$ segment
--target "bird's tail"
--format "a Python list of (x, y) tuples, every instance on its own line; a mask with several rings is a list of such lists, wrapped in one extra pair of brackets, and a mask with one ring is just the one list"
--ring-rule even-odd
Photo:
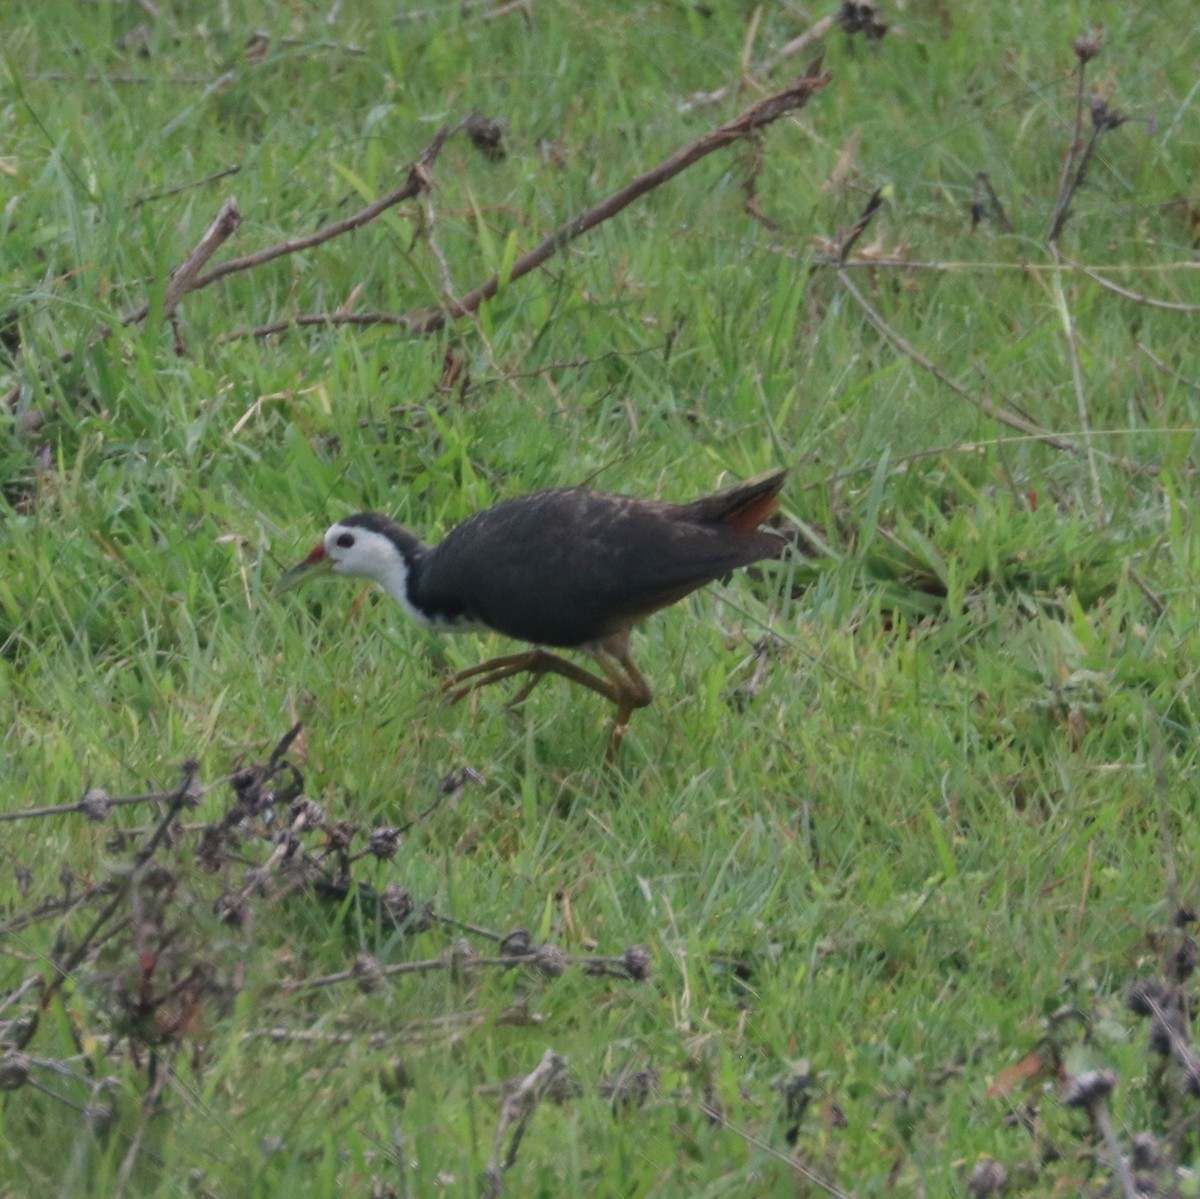
[(779, 506), (779, 495), (787, 474), (786, 468), (778, 468), (696, 501), (693, 506), (698, 517), (706, 522), (721, 523), (744, 535), (753, 533)]

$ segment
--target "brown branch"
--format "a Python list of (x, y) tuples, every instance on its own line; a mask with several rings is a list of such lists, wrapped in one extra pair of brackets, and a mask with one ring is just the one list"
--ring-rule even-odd
[[(515, 1163), (519, 1147), (541, 1100), (557, 1079), (567, 1068), (566, 1060), (551, 1049), (546, 1049), (537, 1068), (520, 1080), (515, 1089), (503, 1101), (493, 1144), (492, 1154), (481, 1182), (480, 1192), (491, 1199), (497, 1199), (503, 1192), (503, 1181), (505, 1174)], [(507, 1151), (503, 1149), (512, 1129)]]
[(1068, 217), (1068, 208), (1074, 189), (1071, 184), (1073, 170), (1082, 146), (1082, 121), (1087, 58), (1080, 55), (1078, 65), (1074, 131), (1070, 148), (1064, 161), (1047, 241), (1051, 243), (1057, 239)]
[(242, 218), (235, 198), (230, 197), (223, 205), (191, 253), (171, 275), (163, 295), (162, 310), (164, 320), (172, 317), (184, 295), (195, 288), (197, 276), (223, 243), (228, 240), (241, 225)]
[[(231, 274), (250, 269), (285, 255), (307, 249), (365, 225), (390, 208), (419, 194), (428, 184), (428, 170), (449, 138), (464, 126), (465, 120), (454, 126), (441, 128), (413, 163), (404, 184), (344, 220), (331, 223), (306, 236), (286, 240), (253, 253), (229, 261), (203, 274), (192, 272), (183, 280), (186, 284), (174, 298), (175, 308), (184, 294), (202, 289)], [(126, 326), (140, 322), (149, 314), (150, 306), (148, 302), (121, 316), (120, 325)], [(18, 402), (22, 386), (18, 381), (0, 399), (0, 412), (11, 408)], [(88, 341), (89, 348), (111, 335), (111, 326), (103, 326)], [(271, 331), (281, 331), (296, 322), (289, 321), (276, 328), (268, 326), (263, 332), (254, 331), (254, 336), (262, 336)], [(75, 351), (69, 350), (59, 355), (58, 361), (63, 364), (72, 361)], [(405, 317), (386, 322), (409, 325), (412, 318)], [(211, 226), (192, 256), (204, 245), (212, 230)], [(192, 258), (173, 273), (179, 277)], [(164, 300), (164, 318), (169, 318), (171, 311)], [(322, 317), (308, 323), (329, 323), (327, 318)], [(211, 255), (211, 251), (196, 267), (196, 272)], [(353, 317), (344, 317), (349, 323), (354, 323)]]
[(1143, 354), (1148, 357), (1151, 362), (1161, 373), (1193, 390), (1200, 390), (1200, 383), (1185, 376), (1180, 372), (1173, 369), (1140, 340), (1134, 340), (1135, 347)]
[[(343, 325), (360, 326), (385, 325), (412, 328), (415, 319), (424, 319), (421, 313), (413, 314), (336, 312), (305, 314), (281, 319), (251, 328), (237, 330), (218, 339), (220, 344), (250, 337), (259, 338), (276, 335), (297, 327), (323, 326), (332, 327)], [(424, 310), (426, 314), (437, 311), (431, 308)]]
[[(986, 199), (995, 219), (1005, 233), (1013, 233), (1014, 229), (1001, 201), (995, 190), (987, 172), (979, 171), (976, 177), (977, 188)], [(982, 216), (983, 204), (977, 199), (973, 205), (974, 224), (977, 225)]]
[(145, 204), (178, 195), (186, 191), (202, 187), (239, 173), (243, 166), (239, 163), (209, 175), (198, 180), (162, 190), (147, 192), (135, 197), (131, 202), (130, 207), (135, 210)]
[[(251, 269), (287, 255), (309, 249), (368, 224), (384, 212), (402, 202), (415, 197), (429, 184), (428, 170), (449, 138), (463, 126), (461, 122), (455, 126), (442, 128), (413, 163), (403, 184), (347, 218), (327, 224), (310, 234), (285, 240), (252, 253), (228, 261), (191, 279), (187, 292), (201, 290), (232, 274)], [(122, 319), (123, 324), (133, 323), (147, 316), (150, 306), (144, 305)]]
[(840, 237), (836, 261), (839, 267), (843, 267), (853, 246), (861, 237), (884, 202), (883, 188), (877, 189), (869, 198), (860, 215), (850, 230)]
[(114, 916), (145, 865), (155, 853), (167, 834), (169, 828), (183, 807), (196, 801), (194, 782), (198, 768), (195, 763), (185, 763), (183, 778), (179, 786), (167, 802), (167, 809), (159, 823), (135, 856), (133, 866), (120, 881), (112, 898), (95, 919), (73, 950), (54, 963), (55, 975), (44, 991), (42, 998), (43, 1011), (51, 999), (88, 955), (105, 924)]
[[(819, 64), (813, 64), (806, 73), (786, 88), (754, 104), (742, 114), (672, 154), (668, 158), (584, 212), (566, 222), (514, 263), (508, 279), (510, 283), (537, 269), (569, 243), (619, 213), (642, 196), (659, 187), (711, 153), (737, 141), (755, 136), (758, 130), (785, 115), (804, 107), (812, 96), (824, 89), (832, 76), (819, 72)], [(249, 336), (269, 336), (299, 325), (375, 324), (380, 323), (406, 327), (419, 336), (440, 331), (450, 320), (470, 316), (499, 292), (501, 281), (498, 273), (464, 296), (442, 308), (421, 307), (404, 314), (312, 314), (274, 322), (231, 334), (228, 340)], [(197, 286), (205, 286), (215, 271), (197, 281)]]
[(162, 1091), (173, 1071), (169, 1062), (159, 1061), (156, 1073), (148, 1090), (143, 1096), (137, 1129), (131, 1139), (126, 1153), (119, 1169), (112, 1194), (118, 1199), (125, 1191), (142, 1149), (151, 1119), (160, 1112)]
[[(780, 91), (758, 102), (737, 117), (686, 146), (583, 213), (569, 220), (515, 262), (507, 280), (511, 283), (537, 269), (571, 242), (598, 225), (618, 214), (640, 197), (659, 187), (714, 151), (749, 137), (786, 114), (802, 109), (811, 97), (825, 88), (831, 79), (831, 74), (820, 72), (819, 63), (814, 63), (805, 74)], [(414, 333), (427, 334), (441, 330), (449, 320), (470, 315), (500, 290), (501, 279), (499, 272), (465, 296), (455, 305), (413, 321)]]
[(765, 59), (745, 77), (736, 83), (728, 84), (709, 92), (695, 93), (679, 105), (679, 112), (685, 113), (702, 106), (717, 104), (739, 91), (748, 80), (754, 80), (767, 76), (785, 61), (798, 55), (824, 36), (838, 22), (840, 13), (833, 13), (820, 19), (809, 29), (792, 39), (776, 52)]

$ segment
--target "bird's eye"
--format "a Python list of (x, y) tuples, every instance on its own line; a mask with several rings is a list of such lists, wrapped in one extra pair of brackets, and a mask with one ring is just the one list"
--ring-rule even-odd
[(336, 545), (341, 548), (348, 549), (352, 547), (355, 543), (355, 538), (353, 534), (346, 532), (339, 535), (336, 540)]

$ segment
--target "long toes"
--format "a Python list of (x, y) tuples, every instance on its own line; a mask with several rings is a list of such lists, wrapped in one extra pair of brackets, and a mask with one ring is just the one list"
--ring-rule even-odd
[(524, 684), (513, 698), (509, 701), (507, 705), (510, 709), (518, 706), (524, 702), (544, 677), (541, 672), (532, 673), (528, 681)]

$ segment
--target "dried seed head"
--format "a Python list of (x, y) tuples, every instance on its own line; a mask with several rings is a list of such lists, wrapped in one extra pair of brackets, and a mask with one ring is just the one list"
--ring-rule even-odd
[(474, 973), (477, 954), (469, 942), (464, 938), (458, 938), (444, 956), (449, 967), (451, 978), (457, 982), (465, 981)]
[(166, 891), (174, 887), (177, 881), (175, 875), (165, 866), (159, 863), (151, 863), (144, 870), (141, 876), (141, 885), (147, 892), (161, 892)]
[(1169, 989), (1159, 978), (1151, 976), (1135, 980), (1127, 989), (1125, 1001), (1127, 1009), (1140, 1016), (1152, 1016), (1156, 1007), (1162, 1008), (1168, 1004)]
[(1194, 972), (1197, 964), (1197, 944), (1196, 939), (1190, 936), (1184, 936), (1171, 959), (1171, 974), (1176, 982), (1183, 982)]
[(1152, 1051), (1163, 1056), (1170, 1055), (1176, 1043), (1186, 1043), (1187, 1031), (1187, 1020), (1185, 1014), (1176, 1007), (1162, 1008), (1152, 1019), (1149, 1042)]
[(659, 1072), (651, 1066), (636, 1071), (623, 1072), (611, 1079), (605, 1080), (599, 1084), (598, 1091), (602, 1097), (611, 1099), (614, 1110), (627, 1106), (641, 1107), (649, 1096), (659, 1089)]
[(636, 981), (644, 981), (650, 977), (651, 957), (649, 950), (645, 946), (636, 945), (627, 949), (622, 958), (622, 963), (630, 978)]
[(344, 853), (349, 850), (357, 831), (356, 827), (352, 822), (343, 820), (336, 822), (326, 830), (326, 845), (329, 851), (335, 853)]
[(32, 1068), (32, 1060), (24, 1054), (14, 1050), (8, 1050), (0, 1060), (0, 1091), (11, 1091), (19, 1089), (28, 1082)]
[(1114, 130), (1127, 121), (1128, 117), (1116, 108), (1110, 108), (1106, 100), (1096, 96), (1091, 103), (1091, 116), (1093, 124), (1098, 130), (1102, 132)]
[(1135, 1134), (1131, 1141), (1132, 1151), (1132, 1163), (1135, 1169), (1144, 1170), (1156, 1169), (1161, 1159), (1161, 1146), (1154, 1134), (1148, 1131), (1142, 1131)]
[(361, 993), (368, 994), (376, 990), (382, 985), (384, 978), (382, 967), (378, 959), (369, 954), (361, 953), (356, 957), (351, 972)]
[(99, 822), (106, 820), (110, 810), (109, 795), (101, 788), (91, 788), (85, 792), (80, 802), (80, 810), (87, 819)]
[(29, 1044), (37, 1030), (39, 1022), (36, 1014), (28, 1014), (0, 1023), (0, 1038), (14, 1048), (19, 1049)]
[(881, 40), (886, 34), (888, 26), (880, 19), (876, 4), (869, 0), (845, 0), (837, 17), (838, 22), (843, 31), (848, 34), (861, 33), (865, 34), (869, 40)]
[(553, 1102), (561, 1104), (582, 1097), (586, 1090), (579, 1078), (568, 1068), (563, 1068), (552, 1076), (545, 1093), (546, 1097)]
[(289, 810), (289, 821), (294, 823), (303, 818), (307, 827), (311, 828), (322, 827), (325, 823), (325, 812), (322, 806), (314, 801), (305, 797), (301, 797), (293, 802)]
[(568, 957), (562, 949), (550, 943), (546, 943), (539, 947), (534, 954), (534, 963), (537, 968), (544, 976), (552, 978), (559, 977), (565, 972), (568, 962)]
[(97, 1101), (87, 1104), (83, 1113), (85, 1126), (92, 1135), (98, 1137), (105, 1137), (116, 1122), (117, 1114), (117, 1108), (114, 1103), (101, 1101)]
[(1097, 1069), (1084, 1072), (1071, 1078), (1062, 1094), (1062, 1102), (1066, 1107), (1091, 1107), (1105, 1100), (1115, 1089), (1117, 1082), (1116, 1072), (1108, 1069)]
[(368, 842), (368, 852), (381, 860), (387, 860), (393, 857), (398, 850), (401, 838), (400, 830), (392, 826), (381, 826), (371, 830)]
[(533, 941), (529, 930), (523, 927), (518, 927), (506, 935), (500, 942), (499, 947), (501, 954), (508, 956), (527, 956), (533, 952)]
[(982, 1199), (1002, 1193), (1007, 1186), (1008, 1176), (1005, 1167), (993, 1158), (981, 1158), (973, 1168), (968, 1185), (968, 1193), (976, 1199)]
[(413, 912), (413, 903), (408, 889), (401, 884), (393, 883), (386, 886), (381, 896), (381, 905), (384, 912), (391, 921), (397, 925), (403, 924)]
[(507, 156), (502, 140), (508, 129), (508, 122), (503, 119), (489, 119), (480, 110), (475, 109), (464, 120), (463, 127), (474, 147), (482, 153), (486, 159), (493, 162), (501, 161)]
[(1102, 31), (1096, 30), (1089, 34), (1079, 36), (1074, 40), (1073, 47), (1074, 52), (1081, 63), (1086, 63), (1099, 55), (1104, 44), (1104, 35)]
[(214, 902), (213, 909), (214, 913), (221, 922), (232, 927), (240, 928), (245, 924), (249, 911), (247, 901), (239, 893), (229, 892), (218, 897)]

